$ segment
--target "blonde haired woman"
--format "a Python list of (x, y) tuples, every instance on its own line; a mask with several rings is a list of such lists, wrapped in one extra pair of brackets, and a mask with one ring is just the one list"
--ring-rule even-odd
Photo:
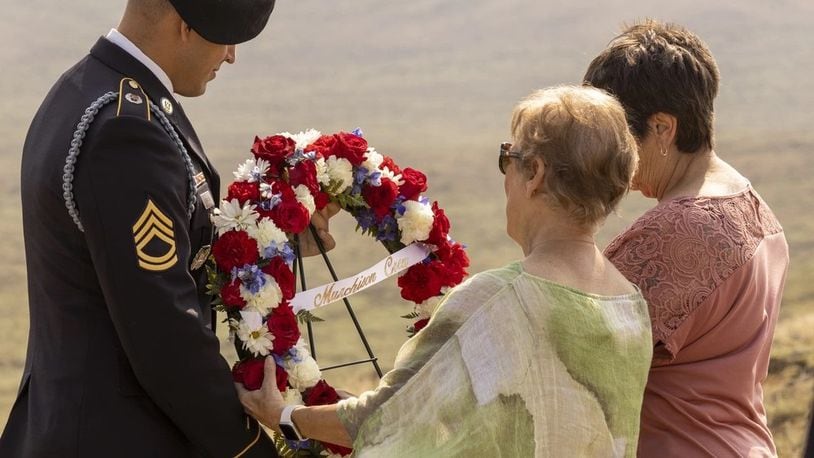
[[(523, 260), (476, 275), (450, 293), (425, 328), (401, 347), (392, 371), (385, 375), (377, 389), (330, 406), (304, 407), (294, 411), (291, 418), (303, 436), (353, 446), (358, 456), (635, 456), (641, 403), (651, 355), (651, 338), (646, 304), (637, 289), (615, 269), (595, 245), (594, 235), (626, 191), (635, 165), (635, 141), (629, 132), (622, 107), (603, 91), (591, 88), (559, 87), (535, 92), (515, 108), (511, 125), (515, 144), (501, 144), (498, 167), (505, 175), (507, 230), (526, 255)], [(238, 391), (246, 409), (267, 426), (277, 429), (284, 403), (273, 381), (257, 392)], [(267, 365), (267, 380), (274, 381), (274, 362)]]

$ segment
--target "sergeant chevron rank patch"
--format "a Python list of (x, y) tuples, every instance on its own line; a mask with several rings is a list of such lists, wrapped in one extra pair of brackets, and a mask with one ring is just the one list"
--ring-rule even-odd
[(175, 265), (178, 259), (174, 237), (173, 221), (168, 217), (155, 205), (153, 201), (148, 199), (146, 208), (133, 226), (134, 239), (139, 267), (149, 271), (164, 271)]

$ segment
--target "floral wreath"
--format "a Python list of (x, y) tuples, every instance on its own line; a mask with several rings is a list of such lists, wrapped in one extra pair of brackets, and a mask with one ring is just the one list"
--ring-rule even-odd
[[(209, 290), (217, 310), (226, 312), (231, 336), (235, 341), (239, 359), (233, 370), (234, 379), (252, 391), (262, 386), (264, 358), (271, 355), (278, 365), (276, 384), (289, 404), (322, 405), (335, 403), (340, 399), (335, 390), (326, 382), (300, 334), (298, 322), (316, 319), (307, 311), (295, 314), (289, 302), (295, 295), (295, 278), (292, 268), (295, 259), (296, 235), (307, 229), (314, 212), (334, 201), (357, 220), (357, 229), (379, 241), (392, 253), (414, 242), (422, 242), (436, 249), (422, 261), (410, 267), (398, 279), (402, 297), (416, 304), (412, 313), (401, 317), (416, 321), (407, 329), (410, 337), (426, 325), (433, 310), (447, 290), (463, 282), (469, 262), (463, 246), (449, 238), (450, 223), (442, 208), (421, 194), (427, 190), (426, 176), (418, 170), (398, 167), (392, 159), (369, 147), (360, 130), (326, 135), (312, 129), (297, 134), (283, 133), (255, 140), (251, 151), (254, 156), (238, 166), (226, 198), (214, 212), (212, 219), (219, 236), (213, 247), (208, 273)], [(278, 448), (309, 449), (317, 455), (324, 453), (348, 454), (352, 450), (336, 445), (314, 441), (295, 443), (277, 440)]]

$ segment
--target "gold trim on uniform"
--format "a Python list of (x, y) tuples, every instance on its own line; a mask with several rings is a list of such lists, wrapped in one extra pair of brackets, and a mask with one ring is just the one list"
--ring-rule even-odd
[[(174, 237), (173, 221), (168, 217), (156, 206), (152, 200), (148, 200), (146, 207), (133, 227), (134, 240), (139, 267), (151, 271), (163, 271), (169, 269), (177, 263), (178, 259)], [(165, 254), (158, 256), (148, 255), (144, 250), (155, 238), (164, 242), (168, 247)]]
[[(146, 94), (137, 82), (131, 78), (126, 77), (120, 80), (118, 104), (117, 105), (117, 116), (121, 116), (122, 106), (122, 101), (123, 99), (133, 104), (137, 105), (142, 104), (146, 99), (148, 103), (145, 104), (146, 114), (147, 121), (151, 121), (151, 117), (149, 99)], [(130, 90), (125, 88), (125, 82), (127, 82), (129, 87), (134, 91), (138, 91), (141, 95), (131, 92), (126, 92)]]
[[(248, 452), (259, 440), (261, 436), (261, 431), (262, 429), (259, 423), (257, 425), (257, 434), (253, 441), (247, 445), (244, 449), (237, 454), (234, 458), (239, 458)], [(249, 420), (247, 416), (247, 427), (250, 420)]]

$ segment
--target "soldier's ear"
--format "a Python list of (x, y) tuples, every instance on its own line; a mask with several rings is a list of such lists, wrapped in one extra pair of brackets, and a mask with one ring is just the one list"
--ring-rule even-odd
[(193, 30), (184, 20), (180, 20), (178, 25), (181, 39), (184, 42), (188, 42), (192, 38)]

